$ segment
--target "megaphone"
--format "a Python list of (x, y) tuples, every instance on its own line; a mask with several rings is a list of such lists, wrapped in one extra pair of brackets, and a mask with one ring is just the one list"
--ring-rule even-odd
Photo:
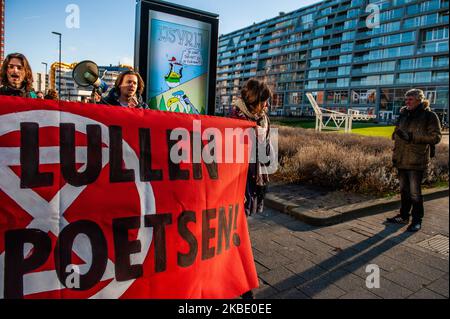
[(96, 63), (92, 61), (87, 60), (81, 62), (77, 64), (73, 70), (72, 76), (74, 80), (79, 86), (83, 87), (87, 87), (92, 86), (96, 89), (101, 89), (102, 92), (107, 92), (108, 86), (99, 76), (99, 69)]

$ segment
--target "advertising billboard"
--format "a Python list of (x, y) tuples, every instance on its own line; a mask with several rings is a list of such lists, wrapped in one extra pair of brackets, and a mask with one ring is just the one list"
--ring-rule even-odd
[(217, 54), (218, 20), (216, 15), (159, 1), (140, 1), (137, 5), (137, 24), (135, 58), (136, 67), (143, 77), (146, 84), (144, 96), (151, 109), (191, 114), (214, 115)]

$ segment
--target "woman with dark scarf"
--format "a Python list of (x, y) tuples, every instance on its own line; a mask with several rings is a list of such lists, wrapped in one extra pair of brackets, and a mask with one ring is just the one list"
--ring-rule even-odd
[[(267, 151), (270, 146), (270, 121), (266, 111), (269, 105), (269, 101), (272, 96), (271, 90), (265, 83), (251, 78), (244, 86), (241, 92), (241, 97), (233, 103), (233, 107), (231, 113), (231, 117), (255, 122), (257, 125), (256, 133), (259, 146), (265, 146)], [(247, 216), (251, 216), (257, 213), (262, 213), (264, 206), (264, 200), (269, 180), (266, 166), (258, 161), (258, 151), (256, 151), (257, 157), (256, 163), (250, 163), (248, 176), (247, 180), (245, 210)]]
[[(270, 121), (266, 111), (269, 106), (269, 102), (272, 96), (270, 88), (263, 82), (251, 78), (244, 86), (241, 92), (241, 97), (234, 102), (230, 117), (251, 121), (257, 123), (256, 132), (257, 139), (256, 160), (250, 163), (247, 180), (245, 198), (245, 212), (247, 216), (251, 216), (257, 213), (262, 213), (264, 208), (264, 201), (269, 181), (266, 164), (260, 163), (258, 156), (258, 147), (266, 147), (266, 154), (270, 149)], [(244, 299), (254, 299), (253, 291), (249, 291), (240, 297)]]

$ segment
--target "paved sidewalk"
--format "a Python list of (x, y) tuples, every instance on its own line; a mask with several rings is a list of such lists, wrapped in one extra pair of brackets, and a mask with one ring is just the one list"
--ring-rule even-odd
[[(260, 281), (260, 288), (255, 290), (256, 298), (281, 298), (285, 299), (324, 298), (366, 299), (375, 298), (449, 298), (449, 264), (448, 251), (446, 256), (421, 247), (418, 244), (437, 235), (446, 236), (448, 244), (449, 228), (449, 199), (448, 197), (426, 202), (425, 207), (426, 214), (423, 230), (416, 234), (405, 233), (406, 227), (384, 224), (385, 219), (394, 215), (397, 211), (362, 218), (338, 225), (321, 228), (307, 225), (279, 212), (268, 209), (264, 214), (248, 219), (256, 264)], [(367, 289), (366, 284), (366, 267), (371, 264), (379, 265), (381, 276), (379, 289)]]

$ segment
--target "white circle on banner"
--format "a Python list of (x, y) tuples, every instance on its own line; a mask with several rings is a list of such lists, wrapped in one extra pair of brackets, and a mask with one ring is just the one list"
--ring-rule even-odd
[[(59, 229), (69, 224), (64, 217), (64, 213), (87, 187), (74, 187), (68, 184), (61, 188), (49, 203), (32, 190), (20, 188), (20, 180), (8, 166), (20, 165), (20, 148), (8, 147), (0, 148), (0, 189), (34, 219), (26, 228), (39, 229), (46, 232), (52, 232), (55, 236), (59, 236)], [(86, 134), (86, 125), (97, 125), (101, 127), (102, 142), (109, 147), (109, 130), (107, 126), (89, 118), (66, 112), (37, 110), (17, 113), (12, 113), (0, 116), (0, 136), (20, 130), (19, 123), (28, 122), (38, 123), (39, 128), (55, 127), (59, 129), (61, 123), (70, 123), (75, 125), (75, 131)], [(60, 283), (55, 270), (50, 271), (31, 273), (24, 276), (24, 296), (41, 293), (67, 289)], [(113, 261), (109, 259), (105, 273), (101, 281), (111, 280), (112, 281), (90, 298), (95, 299), (119, 299), (136, 280), (121, 282), (116, 281)], [(156, 214), (156, 208), (153, 190), (150, 183), (141, 182), (136, 178), (136, 186), (140, 200), (140, 207), (141, 225), (144, 225), (144, 216)], [(143, 264), (150, 250), (153, 233), (142, 226), (138, 232), (137, 240), (141, 241), (142, 253), (131, 256), (131, 264)], [(89, 262), (92, 258), (90, 249), (89, 241), (83, 243), (85, 236), (78, 236), (74, 244), (74, 253), (87, 263), (83, 266), (87, 271), (90, 267)], [(135, 152), (125, 140), (123, 143), (125, 168), (139, 172), (140, 168), (139, 159)], [(41, 164), (59, 164), (59, 147), (40, 147)], [(0, 299), (4, 299), (4, 251), (0, 256)], [(76, 159), (83, 157), (86, 163), (86, 148), (76, 147)], [(49, 214), (53, 214), (58, 223), (43, 224), (39, 219), (44, 217), (48, 220)], [(102, 149), (102, 169), (109, 163), (109, 152)], [(82, 166), (79, 171), (86, 167)]]

